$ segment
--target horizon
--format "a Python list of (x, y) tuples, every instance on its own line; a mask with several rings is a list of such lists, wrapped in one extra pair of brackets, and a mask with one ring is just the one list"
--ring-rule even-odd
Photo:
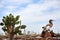
[[(42, 30), (42, 27), (47, 24), (48, 24), (48, 20), (51, 19), (55, 20), (53, 22), (53, 27), (50, 29), (52, 30), (56, 33), (60, 33), (60, 26), (59, 28), (60, 24), (60, 21), (59, 23), (60, 19), (60, 0), (0, 0), (0, 20), (1, 18), (0, 23), (2, 20), (3, 16), (9, 15), (11, 12), (14, 16), (19, 15), (20, 15), (20, 19), (18, 20), (22, 20), (22, 26), (23, 24), (27, 26), (26, 29), (26, 31), (30, 31), (32, 34), (33, 32), (36, 33), (40, 34)], [(0, 34), (4, 34), (3, 30), (1, 28), (3, 27), (0, 26), (0, 31), (1, 29)]]

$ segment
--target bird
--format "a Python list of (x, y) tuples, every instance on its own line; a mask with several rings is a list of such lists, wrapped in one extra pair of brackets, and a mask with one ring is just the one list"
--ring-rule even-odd
[(43, 27), (42, 26), (43, 30), (50, 30), (50, 29), (53, 25), (52, 21), (54, 20), (50, 19), (48, 24)]
[(48, 27), (46, 26), (52, 27), (53, 25), (52, 21), (54, 20), (50, 19), (49, 22), (50, 23), (45, 26)]
[(52, 21), (54, 20), (50, 19), (49, 22), (45, 27), (47, 29), (48, 28), (49, 29), (53, 26), (53, 22)]

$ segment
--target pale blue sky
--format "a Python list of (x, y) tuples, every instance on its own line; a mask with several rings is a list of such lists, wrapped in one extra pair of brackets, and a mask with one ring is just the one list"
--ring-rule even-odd
[[(53, 19), (54, 20), (53, 24), (54, 23), (53, 27), (50, 29), (54, 30), (54, 32), (58, 33), (59, 32), (60, 34), (60, 0), (0, 0), (0, 19), (3, 19), (2, 18), (2, 17), (7, 15), (11, 13), (15, 16), (18, 15), (22, 16), (21, 17), (22, 23), (23, 24), (27, 25), (26, 31), (31, 31), (32, 34), (32, 32), (41, 33), (42, 29), (42, 25), (43, 26), (47, 24), (49, 19)], [(0, 28), (1, 32), (0, 30), (0, 34), (4, 32), (1, 30), (1, 27)], [(0, 21), (1, 23), (1, 20)]]

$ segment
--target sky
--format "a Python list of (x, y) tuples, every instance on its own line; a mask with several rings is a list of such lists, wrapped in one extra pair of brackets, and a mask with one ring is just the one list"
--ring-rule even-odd
[[(0, 0), (0, 23), (2, 20), (3, 16), (9, 15), (10, 13), (14, 15), (15, 16), (20, 15), (20, 20), (22, 20), (22, 26), (23, 24), (27, 26), (25, 30), (26, 30), (26, 32), (30, 31), (32, 33), (36, 33), (40, 34), (42, 31), (42, 27), (47, 24), (48, 24), (48, 20), (51, 19), (55, 20), (53, 22), (53, 27), (50, 29), (52, 30), (56, 33), (60, 33), (60, 0)], [(1, 29), (0, 34), (3, 34), (4, 33), (2, 29), (1, 30), (2, 26), (0, 26), (0, 31)]]

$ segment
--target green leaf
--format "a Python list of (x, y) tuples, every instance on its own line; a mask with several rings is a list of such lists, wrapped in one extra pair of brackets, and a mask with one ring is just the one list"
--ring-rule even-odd
[(20, 21), (16, 21), (15, 24), (19, 24)]
[(6, 27), (4, 27), (6, 26), (2, 27), (2, 29), (4, 32), (7, 31)]
[(2, 17), (5, 18), (5, 16)]
[(25, 29), (26, 27), (26, 25), (22, 25), (21, 28), (21, 29)]
[(0, 24), (2, 26), (5, 24), (1, 23)]
[(21, 16), (16, 16), (16, 21), (20, 19), (18, 18)]
[(22, 31), (19, 31), (18, 34), (21, 35), (22, 35)]

